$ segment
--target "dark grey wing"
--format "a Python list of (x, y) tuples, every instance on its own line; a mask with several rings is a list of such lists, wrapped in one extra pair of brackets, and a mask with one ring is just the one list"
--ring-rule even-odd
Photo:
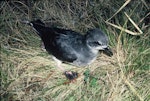
[(38, 20), (34, 21), (32, 21), (33, 26), (36, 30), (38, 34), (41, 38), (43, 42), (45, 47), (48, 52), (49, 53), (53, 55), (58, 59), (62, 61), (71, 62), (75, 61), (77, 58), (77, 54), (76, 54), (74, 46), (75, 46), (76, 41), (81, 35), (79, 33), (69, 30), (62, 29), (58, 28), (54, 28), (46, 27), (43, 25), (45, 24)]
[(56, 49), (57, 53), (56, 55), (55, 53), (55, 57), (63, 61), (70, 62), (76, 61), (75, 60), (79, 57), (76, 55), (79, 55), (75, 52), (78, 50), (76, 50), (77, 48), (76, 47), (78, 44), (77, 45), (78, 41), (82, 38), (82, 34), (81, 36), (80, 34), (73, 31), (68, 30), (64, 30), (64, 31), (60, 33), (59, 31), (54, 33), (57, 34), (54, 41), (55, 41), (55, 44), (54, 44), (57, 50)]

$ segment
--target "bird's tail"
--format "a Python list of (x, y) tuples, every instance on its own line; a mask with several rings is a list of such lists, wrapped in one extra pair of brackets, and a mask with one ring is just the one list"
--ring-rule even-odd
[(39, 36), (41, 36), (42, 32), (43, 29), (44, 31), (45, 25), (42, 21), (38, 19), (39, 20), (32, 21), (22, 20), (21, 22), (25, 24), (27, 24), (31, 26), (32, 26)]
[(45, 26), (45, 25), (42, 21), (38, 19), (39, 20), (30, 21), (26, 20), (22, 20), (19, 22), (26, 24), (27, 24), (34, 27), (34, 25), (36, 25)]

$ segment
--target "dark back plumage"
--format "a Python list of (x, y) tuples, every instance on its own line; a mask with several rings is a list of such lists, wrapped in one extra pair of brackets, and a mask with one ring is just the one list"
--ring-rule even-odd
[[(70, 30), (63, 29), (59, 28), (46, 27), (44, 23), (42, 21), (38, 20), (35, 21), (31, 21), (30, 24), (30, 25), (34, 27), (34, 28), (37, 32), (37, 33), (41, 38), (44, 44), (45, 48), (47, 51), (47, 52), (51, 54), (58, 59), (65, 62), (70, 62), (78, 66), (85, 66), (93, 61), (97, 56), (99, 49), (99, 46), (101, 50), (101, 44), (97, 44), (98, 49), (97, 47), (96, 49), (95, 46), (94, 46), (91, 47), (89, 43), (97, 41), (100, 42), (100, 41), (105, 42), (104, 45), (106, 46), (108, 42), (107, 37), (107, 36), (102, 33), (102, 32), (97, 29), (86, 32), (90, 35), (81, 35), (80, 33)], [(94, 34), (97, 35), (95, 38)], [(104, 38), (101, 37), (105, 36), (104, 37)]]

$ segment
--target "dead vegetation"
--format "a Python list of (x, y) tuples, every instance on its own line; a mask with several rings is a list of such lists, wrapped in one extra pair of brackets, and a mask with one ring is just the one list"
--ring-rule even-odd
[[(13, 100), (24, 101), (149, 101), (150, 99), (150, 71), (149, 73), (150, 65), (150, 42), (149, 15), (150, 17), (149, 8), (150, 6), (146, 0), (128, 0), (124, 1), (114, 0), (84, 0), (86, 1), (78, 0), (75, 1), (71, 0), (61, 1), (57, 0), (25, 1), (14, 1), (0, 1), (1, 8), (0, 9), (1, 13), (0, 20), (1, 31), (0, 38), (1, 48), (0, 52), (1, 66), (0, 70), (1, 72), (1, 88), (0, 92), (1, 96), (1, 101), (9, 101)], [(76, 82), (67, 85), (63, 84), (66, 80), (62, 72), (55, 68), (55, 64), (50, 55), (40, 48), (40, 40), (31, 27), (19, 22), (22, 20), (31, 20), (39, 18), (46, 22), (48, 26), (55, 26), (63, 28), (70, 29), (80, 32), (83, 34), (90, 28), (94, 28), (96, 27), (101, 28), (104, 32), (108, 34), (110, 40), (110, 44), (113, 50), (114, 54), (111, 58), (101, 54), (95, 62), (85, 68), (76, 68), (70, 65), (64, 64), (67, 69), (77, 71), (80, 75)], [(86, 73), (90, 76), (85, 76), (84, 73)], [(87, 83), (84, 82), (85, 79)]]

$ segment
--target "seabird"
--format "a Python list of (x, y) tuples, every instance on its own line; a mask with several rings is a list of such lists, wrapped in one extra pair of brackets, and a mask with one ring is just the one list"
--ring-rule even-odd
[(68, 79), (72, 79), (77, 78), (78, 74), (78, 73), (66, 71), (61, 65), (62, 62), (72, 64), (78, 67), (82, 67), (86, 66), (90, 64), (95, 60), (98, 55), (99, 51), (103, 51), (106, 55), (111, 56), (114, 54), (112, 52), (108, 45), (108, 38), (101, 30), (97, 28), (88, 30), (86, 34), (84, 35), (81, 34), (77, 32), (70, 30), (63, 29), (54, 27), (46, 27), (44, 23), (41, 20), (37, 20), (29, 22), (29, 21), (24, 22), (32, 26), (40, 37), (42, 41), (47, 52), (53, 56), (53, 58), (57, 63), (58, 68), (62, 70)]

